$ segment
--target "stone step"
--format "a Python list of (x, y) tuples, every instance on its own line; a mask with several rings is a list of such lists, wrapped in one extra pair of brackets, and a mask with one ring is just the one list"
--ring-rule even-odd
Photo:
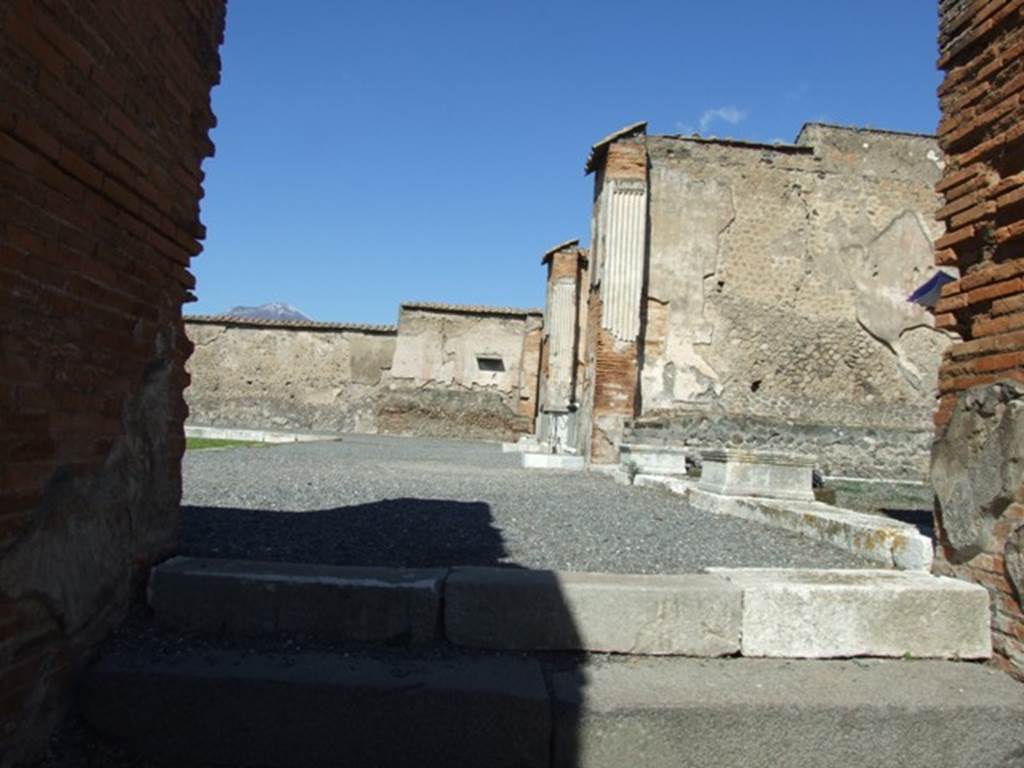
[(931, 661), (819, 661), (651, 659), (633, 659), (570, 670), (554, 676), (555, 715), (553, 765), (557, 768), (619, 768), (636, 764), (649, 768), (748, 768), (752, 766), (784, 766), (788, 768), (920, 768), (1024, 765), (1024, 687), (1004, 674), (978, 665)]
[(241, 765), (274, 768), (315, 768), (319, 766), (443, 766), (531, 768), (550, 764), (551, 704), (539, 663), (522, 658), (377, 658), (305, 653), (289, 657), (214, 650), (196, 654), (175, 656), (147, 653), (123, 653), (106, 656), (86, 672), (78, 700), (84, 721), (104, 739), (126, 744), (133, 752), (162, 764)]
[(444, 618), (445, 634), (451, 643), (471, 647), (503, 650), (581, 650), (632, 654), (718, 656), (736, 654), (740, 648), (741, 590), (720, 577), (703, 573), (673, 576), (573, 573), (496, 568), (456, 568), (445, 584)]
[(709, 569), (743, 590), (743, 606), (741, 654), (748, 657), (831, 658), (864, 656), (971, 659), (990, 658), (991, 652), (989, 593), (981, 586), (949, 578), (922, 573), (883, 570), (738, 569)]
[(402, 645), (446, 640), (458, 646), (503, 651), (580, 651), (648, 655), (832, 658), (863, 656), (978, 659), (991, 655), (988, 596), (984, 587), (924, 573), (886, 570), (714, 569), (705, 574), (643, 575), (556, 572), (513, 568), (385, 569), (200, 559), (177, 557), (153, 569), (148, 596), (159, 626), (216, 636), (293, 634), (356, 642)]
[(1024, 687), (992, 668), (956, 662), (879, 660), (831, 661), (601, 657), (566, 657), (543, 665), (532, 658), (316, 654), (270, 656), (222, 650), (181, 653), (125, 652), (106, 656), (86, 671), (78, 698), (82, 717), (104, 739), (125, 744), (137, 755), (167, 765), (256, 765), (276, 768), (331, 766), (555, 766), (559, 768), (619, 768), (630, 765), (733, 768), (776, 765), (788, 768), (907, 768), (1017, 766), (1024, 754)]
[(366, 642), (426, 642), (439, 637), (442, 587), (448, 569), (357, 568), (291, 563), (271, 563), (180, 557), (175, 557), (152, 569), (148, 598), (159, 625), (206, 633), (241, 635), (292, 633)]

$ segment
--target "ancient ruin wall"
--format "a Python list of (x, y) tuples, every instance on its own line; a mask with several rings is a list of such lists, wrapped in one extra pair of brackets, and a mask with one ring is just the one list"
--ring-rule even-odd
[(921, 478), (926, 475), (935, 374), (949, 334), (935, 330), (929, 312), (905, 299), (932, 271), (931, 242), (944, 231), (933, 215), (940, 203), (932, 188), (941, 173), (941, 155), (933, 138), (810, 124), (794, 145), (768, 146), (737, 142), (650, 137), (649, 269), (642, 374), (642, 411), (634, 436), (643, 439), (742, 441), (750, 447), (768, 445), (816, 454), (829, 474)]
[(941, 1), (940, 66), (947, 74), (939, 92), (943, 116), (939, 135), (950, 162), (938, 187), (946, 203), (937, 215), (947, 223), (948, 234), (937, 243), (936, 263), (958, 268), (962, 278), (944, 288), (944, 298), (936, 308), (936, 324), (957, 331), (963, 339), (948, 350), (939, 377), (940, 402), (935, 417), (938, 432), (933, 458), (933, 482), (937, 493), (936, 526), (939, 538), (936, 570), (983, 584), (991, 593), (993, 643), (999, 664), (1024, 680), (1024, 339), (1024, 2), (999, 0), (986, 3), (947, 0)]
[(41, 0), (0, 3), (3, 54), (0, 73), (0, 504), (0, 764), (11, 765), (38, 755), (59, 712), (72, 674), (94, 646), (124, 616), (133, 579), (175, 543), (184, 421), (184, 361), (190, 351), (181, 320), (181, 305), (194, 281), (187, 268), (204, 234), (198, 215), (203, 159), (212, 153), (210, 91), (219, 78), (218, 49), (224, 26), (224, 0), (112, 3)]
[[(524, 413), (523, 399), (535, 409), (539, 339), (542, 311), (448, 305), (403, 304), (393, 362), (379, 398), (377, 421), (380, 432), (441, 437), (509, 439), (532, 432), (533, 412)], [(524, 350), (531, 354), (524, 362)]]
[(323, 323), (280, 322), (212, 316), (186, 318), (186, 331), (195, 348), (187, 366), (192, 378), (185, 395), (189, 408), (189, 425), (308, 431), (376, 433), (376, 397), (381, 381), (390, 368), (395, 347), (396, 328), (391, 326), (369, 326)]

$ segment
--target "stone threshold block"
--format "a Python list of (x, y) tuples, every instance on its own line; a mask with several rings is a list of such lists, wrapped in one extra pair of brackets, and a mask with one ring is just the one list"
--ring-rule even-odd
[(633, 479), (632, 485), (637, 487), (656, 488), (662, 488), (679, 495), (687, 496), (691, 488), (695, 486), (696, 481), (691, 478), (687, 478), (679, 476), (648, 474), (637, 474)]
[(578, 455), (523, 452), (521, 456), (522, 468), (535, 469), (565, 470), (578, 471), (586, 469), (586, 463), (584, 457)]
[(743, 590), (742, 655), (751, 657), (831, 658), (864, 656), (969, 659), (985, 659), (991, 656), (989, 597), (985, 588), (959, 580), (927, 574), (884, 570), (740, 569), (708, 569)]
[(696, 509), (735, 516), (789, 530), (833, 545), (883, 566), (907, 570), (929, 571), (933, 560), (933, 545), (930, 538), (920, 533), (913, 525), (883, 517), (839, 508), (816, 502), (784, 501), (746, 497), (727, 496), (702, 490), (698, 487), (685, 488), (687, 500)]
[(1005, 674), (980, 665), (938, 661), (786, 661), (766, 659), (647, 659), (613, 660), (555, 675), (554, 768), (619, 768), (641, 764), (645, 768), (872, 768), (891, 767), (908, 768), (1020, 766), (1024, 748), (1024, 687)]
[(547, 443), (543, 443), (534, 435), (520, 437), (516, 442), (503, 442), (501, 447), (503, 453), (530, 452), (542, 452), (551, 448)]
[(697, 488), (722, 495), (787, 499), (814, 501), (813, 480), (814, 457), (777, 452), (728, 449), (702, 450), (702, 473)]
[(219, 650), (179, 656), (148, 653), (120, 654), (105, 657), (86, 672), (79, 703), (86, 723), (108, 740), (127, 743), (134, 752), (165, 765), (257, 765), (272, 768), (311, 768), (345, 766), (541, 768), (549, 764), (551, 729), (550, 700), (539, 664), (533, 660), (501, 658), (388, 658), (310, 654), (282, 657)]
[(427, 642), (439, 635), (441, 596), (447, 569), (405, 569), (354, 567), (175, 557), (151, 570), (148, 598), (159, 624), (191, 631), (245, 635), (281, 633), (287, 632), (356, 641)]
[(636, 474), (653, 475), (674, 475), (685, 476), (687, 472), (686, 460), (687, 452), (686, 448), (661, 445), (635, 444), (624, 443), (620, 447), (620, 464), (624, 467), (631, 467)]
[(197, 426), (185, 425), (185, 432), (187, 437), (196, 438), (232, 440), (278, 444), (305, 442), (324, 442), (341, 440), (341, 435), (326, 433), (286, 432), (261, 429), (251, 429)]
[(706, 574), (668, 576), (554, 572), (505, 568), (456, 568), (448, 578), (445, 589), (445, 634), (451, 643), (469, 647), (519, 651), (534, 650), (579, 650), (630, 654), (714, 656), (733, 654), (739, 650), (741, 606), (741, 591), (722, 578)]

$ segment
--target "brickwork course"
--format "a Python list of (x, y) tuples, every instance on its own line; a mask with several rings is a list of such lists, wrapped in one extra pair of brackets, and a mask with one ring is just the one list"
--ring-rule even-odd
[[(602, 325), (602, 301), (600, 292), (595, 285), (590, 292), (590, 309), (586, 334), (588, 342), (588, 363), (592, 369), (587, 409), (590, 424), (589, 439), (584, 451), (594, 463), (612, 463), (618, 460), (618, 443), (625, 421), (638, 414), (639, 369), (639, 341), (619, 341)], [(606, 180), (647, 181), (647, 156), (645, 144), (640, 140), (626, 138), (613, 142), (607, 147), (603, 166), (595, 178), (595, 217), (600, 216), (600, 205), (609, 205), (602, 198)]]
[[(1020, 0), (943, 0), (939, 5), (941, 21), (939, 65), (946, 77), (939, 89), (942, 118), (939, 129), (940, 144), (949, 157), (945, 173), (937, 188), (946, 203), (936, 215), (947, 224), (947, 234), (936, 243), (936, 264), (958, 268), (961, 279), (946, 286), (935, 310), (937, 326), (955, 330), (962, 340), (947, 351), (939, 375), (939, 405), (934, 416), (938, 430), (937, 459), (943, 461), (945, 452), (964, 463), (971, 457), (953, 454), (949, 445), (962, 437), (965, 426), (994, 435), (997, 428), (1012, 435), (1013, 426), (983, 426), (995, 415), (1014, 413), (1012, 393), (1024, 391), (1011, 383), (1024, 381), (1024, 2)], [(1001, 495), (1002, 501), (985, 510), (973, 494), (972, 527), (986, 532), (976, 547), (961, 534), (964, 514), (951, 500), (936, 514), (940, 543), (937, 570), (981, 583), (988, 588), (992, 599), (994, 645), (1000, 664), (1024, 680), (1024, 613), (1021, 606), (1021, 551), (1024, 540), (1024, 493), (1011, 453), (1021, 447), (1010, 444), (990, 458), (1006, 482), (1017, 485)], [(985, 407), (981, 388), (998, 383), (993, 407)]]
[(191, 349), (182, 329), (181, 308), (195, 282), (187, 267), (205, 233), (199, 221), (203, 159), (212, 154), (210, 92), (219, 77), (224, 1), (83, 3), (66, 0), (1, 0), (0, 7), (0, 341), (0, 765), (15, 764), (38, 755), (65, 702), (68, 680), (93, 647), (124, 615), (134, 579), (175, 542), (181, 486), (180, 458), (184, 448), (184, 362)]

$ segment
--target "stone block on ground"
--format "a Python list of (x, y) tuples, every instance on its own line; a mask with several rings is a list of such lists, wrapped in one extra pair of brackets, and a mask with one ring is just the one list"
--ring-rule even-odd
[(711, 492), (689, 485), (687, 499), (697, 509), (747, 519), (792, 531), (816, 540), (823, 541), (870, 561), (904, 570), (929, 571), (933, 560), (933, 546), (930, 538), (920, 533), (913, 525), (878, 515), (857, 512), (814, 502), (731, 496)]
[(802, 455), (767, 451), (754, 451), (731, 449), (718, 449), (702, 451), (702, 473), (698, 485), (700, 489), (727, 496), (743, 496), (814, 501), (813, 480), (814, 458)]
[(623, 443), (620, 447), (620, 463), (625, 466), (633, 465), (635, 473), (650, 475), (674, 475), (685, 476), (687, 472), (687, 449), (673, 446)]
[(742, 655), (752, 657), (833, 658), (858, 656), (983, 659), (991, 655), (989, 596), (985, 588), (953, 579), (922, 573), (885, 570), (739, 569), (709, 569), (743, 590)]
[(574, 471), (583, 470), (586, 465), (585, 458), (579, 455), (525, 452), (521, 454), (522, 468), (533, 469), (570, 470)]
[(758, 659), (672, 659), (614, 660), (555, 675), (555, 768), (620, 768), (638, 764), (648, 768), (744, 768), (772, 765), (787, 768), (936, 768), (1008, 767), (1021, 765), (1024, 758), (1024, 687), (1000, 672), (979, 665), (936, 661), (789, 661)]
[(739, 650), (740, 590), (721, 578), (706, 574), (663, 576), (532, 571), (509, 568), (457, 568), (447, 580), (445, 595), (445, 631), (449, 641), (462, 646), (507, 650), (581, 650), (637, 654), (715, 656), (732, 654)]
[(159, 624), (194, 631), (247, 635), (267, 633), (297, 633), (357, 641), (420, 642), (436, 639), (440, 625), (441, 592), (447, 569), (414, 569), (347, 567), (291, 563), (273, 563), (177, 557), (154, 568), (150, 577), (149, 600)]
[(444, 766), (529, 768), (549, 765), (550, 701), (539, 665), (532, 660), (499, 658), (421, 658), (397, 659), (308, 654), (286, 657), (209, 650), (196, 655), (120, 654), (103, 658), (87, 672), (80, 694), (80, 708), (87, 724), (105, 738), (123, 742), (140, 755), (170, 765), (256, 765), (274, 768), (316, 768), (320, 766)]

